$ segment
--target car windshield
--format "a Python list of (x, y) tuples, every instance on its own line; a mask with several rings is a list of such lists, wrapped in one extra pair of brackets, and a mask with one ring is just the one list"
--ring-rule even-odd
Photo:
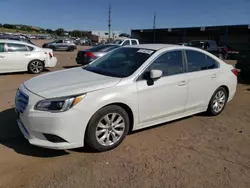
[(136, 48), (122, 47), (124, 48), (119, 48), (113, 51), (98, 59), (83, 69), (85, 69), (89, 71), (108, 76), (117, 77), (127, 77), (131, 75), (155, 52), (156, 51), (147, 49)]
[(120, 44), (124, 41), (122, 40), (116, 39), (118, 40), (114, 40), (113, 43), (114, 44)]

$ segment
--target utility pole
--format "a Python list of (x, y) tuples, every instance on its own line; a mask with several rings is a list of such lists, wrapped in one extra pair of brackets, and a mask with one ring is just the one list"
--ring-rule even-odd
[(108, 39), (110, 43), (111, 29), (111, 5), (109, 4), (108, 18), (108, 22), (109, 32), (109, 38)]
[(156, 22), (156, 13), (154, 13), (153, 22), (153, 42), (155, 42), (155, 36)]

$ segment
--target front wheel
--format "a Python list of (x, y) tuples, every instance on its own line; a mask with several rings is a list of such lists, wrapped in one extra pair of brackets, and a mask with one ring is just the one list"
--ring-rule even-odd
[(28, 71), (33, 74), (37, 74), (41, 73), (44, 69), (44, 63), (42, 61), (38, 60), (35, 60), (31, 61), (28, 65)]
[(76, 49), (72, 46), (71, 46), (66, 50), (70, 52), (71, 52), (75, 50)]
[(118, 146), (123, 140), (127, 134), (129, 129), (129, 118), (127, 113), (124, 109), (119, 106), (115, 105), (111, 105), (103, 108), (96, 112), (92, 118), (91, 119), (88, 125), (85, 136), (85, 143), (89, 146), (94, 150), (99, 152), (104, 151), (110, 150)]
[(215, 116), (220, 114), (223, 110), (224, 109), (227, 102), (228, 96), (226, 89), (222, 87), (221, 87), (217, 89), (214, 93), (211, 99), (210, 100), (210, 101), (207, 112), (209, 113), (209, 115)]

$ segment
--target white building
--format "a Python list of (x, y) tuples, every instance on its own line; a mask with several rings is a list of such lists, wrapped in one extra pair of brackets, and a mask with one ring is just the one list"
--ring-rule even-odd
[[(92, 33), (92, 35), (94, 35), (98, 36), (100, 41), (103, 40), (107, 41), (105, 40), (107, 40), (109, 36), (109, 32), (107, 31), (91, 31)], [(115, 39), (115, 38), (119, 37), (119, 35), (123, 32), (117, 31), (111, 31), (110, 37), (111, 39)]]

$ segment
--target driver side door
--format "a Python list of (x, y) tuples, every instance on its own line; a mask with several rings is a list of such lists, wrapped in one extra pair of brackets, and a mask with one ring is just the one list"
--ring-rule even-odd
[(63, 47), (63, 40), (58, 40), (55, 44), (56, 51), (57, 50), (61, 50)]
[(175, 119), (174, 117), (180, 116), (185, 112), (185, 108), (187, 99), (188, 87), (187, 74), (185, 70), (185, 65), (183, 55), (183, 51), (179, 50), (174, 51), (166, 52), (162, 54), (146, 69), (145, 73), (149, 71), (154, 69), (163, 71), (163, 75), (160, 79), (151, 81), (143, 78), (143, 76), (137, 80), (138, 101), (140, 128), (146, 127), (156, 123), (161, 123), (168, 120)]

